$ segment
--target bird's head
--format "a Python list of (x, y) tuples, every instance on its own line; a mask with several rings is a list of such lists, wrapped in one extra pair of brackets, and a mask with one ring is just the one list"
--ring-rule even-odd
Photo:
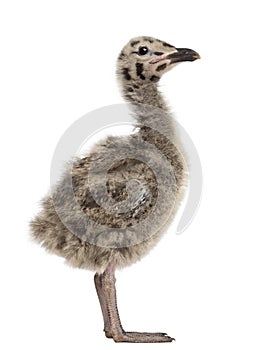
[(198, 53), (190, 49), (182, 48), (178, 48), (163, 41), (150, 37), (144, 37), (133, 38), (122, 50), (118, 58), (117, 70), (120, 77), (121, 78), (127, 81), (134, 80), (145, 83), (148, 82), (157, 82), (164, 73), (168, 71), (179, 62), (189, 61), (193, 61), (200, 58)]

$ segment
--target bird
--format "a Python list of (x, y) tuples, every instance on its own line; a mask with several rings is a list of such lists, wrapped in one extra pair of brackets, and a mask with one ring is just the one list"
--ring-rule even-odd
[(131, 39), (123, 48), (117, 58), (116, 73), (122, 95), (136, 123), (136, 131), (127, 135), (116, 136), (108, 136), (97, 142), (86, 156), (73, 158), (68, 164), (59, 180), (41, 202), (42, 209), (30, 222), (31, 238), (42, 246), (49, 252), (64, 258), (67, 263), (73, 267), (94, 271), (94, 282), (103, 317), (105, 336), (117, 342), (142, 343), (154, 343), (171, 342), (175, 339), (162, 332), (129, 332), (124, 330), (119, 315), (116, 293), (116, 270), (126, 267), (138, 261), (151, 251), (167, 231), (175, 216), (186, 191), (188, 180), (188, 167), (186, 163), (186, 154), (181, 142), (174, 118), (159, 89), (159, 84), (163, 75), (179, 63), (198, 60), (200, 56), (195, 50), (184, 48), (177, 48), (167, 42), (148, 36), (139, 36)]

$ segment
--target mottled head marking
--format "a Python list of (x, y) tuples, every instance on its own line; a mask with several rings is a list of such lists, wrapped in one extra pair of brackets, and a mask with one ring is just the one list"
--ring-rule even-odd
[(176, 63), (184, 61), (190, 61), (199, 58), (199, 55), (194, 51), (187, 49), (178, 49), (169, 43), (153, 38), (146, 36), (131, 39), (127, 45), (125, 45), (118, 58), (117, 69), (118, 74), (121, 81), (129, 84), (130, 82), (135, 83), (138, 87), (141, 84), (148, 84), (157, 83), (163, 74), (171, 69)]
[(144, 75), (142, 74), (144, 69), (144, 67), (143, 63), (141, 63), (137, 62), (136, 65), (136, 74), (139, 78), (140, 76), (140, 79), (144, 80), (146, 79)]
[(130, 41), (130, 45), (133, 47), (136, 45), (140, 43), (140, 41), (139, 40), (135, 40), (131, 42)]

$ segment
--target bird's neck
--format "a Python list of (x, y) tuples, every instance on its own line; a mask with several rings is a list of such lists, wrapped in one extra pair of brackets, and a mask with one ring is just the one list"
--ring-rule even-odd
[(129, 82), (122, 82), (122, 87), (123, 95), (126, 101), (132, 103), (138, 103), (148, 105), (168, 111), (168, 109), (163, 98), (158, 90), (158, 88), (157, 83), (151, 83), (153, 82), (145, 83), (141, 82), (143, 81), (132, 80), (127, 81)]
[(121, 81), (122, 92), (126, 102), (130, 103), (132, 111), (134, 112), (134, 117), (138, 123), (144, 126), (143, 130), (146, 130), (146, 126), (156, 130), (159, 129), (171, 136), (175, 134), (175, 128), (173, 120), (169, 108), (163, 98), (160, 92), (159, 93), (157, 82), (153, 82), (145, 83), (143, 81), (139, 81), (131, 79), (127, 81)]

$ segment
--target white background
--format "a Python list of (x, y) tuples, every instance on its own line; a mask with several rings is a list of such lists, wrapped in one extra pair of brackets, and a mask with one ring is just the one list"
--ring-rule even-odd
[(151, 344), (150, 348), (164, 347), (178, 349), (253, 349), (254, 296), (253, 271), (254, 266), (253, 243), (253, 180), (254, 176), (253, 159), (253, 56), (253, 13), (251, 1), (130, 1), (126, 2), (116, 1), (11, 1), (1, 1), (0, 16), (1, 161), (1, 232), (0, 255), (1, 274), (0, 347), (5, 350), (14, 349), (102, 349), (138, 347), (144, 349), (148, 345), (116, 344), (104, 337), (102, 319), (93, 283), (93, 272), (70, 269), (60, 258), (46, 254), (42, 249), (29, 241), (28, 222), (39, 210), (39, 201), (48, 189), (50, 162), (58, 139), (73, 121), (93, 109), (122, 101), (115, 79), (115, 60), (122, 46), (133, 36), (152, 35), (180, 47), (189, 47), (199, 52), (203, 60), (180, 65), (161, 80), (161, 89), (172, 107), (179, 122), (185, 127), (199, 151), (204, 173), (204, 190), (200, 209), (189, 229), (179, 236), (170, 231), (148, 257), (133, 266), (117, 273), (119, 307), (124, 327), (128, 330), (166, 331), (177, 340), (173, 345)]

